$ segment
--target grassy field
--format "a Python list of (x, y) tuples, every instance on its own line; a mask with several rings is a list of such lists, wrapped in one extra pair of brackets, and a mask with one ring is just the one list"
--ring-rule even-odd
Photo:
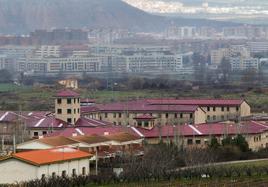
[(102, 187), (253, 187), (251, 186), (258, 187), (264, 187), (268, 186), (268, 177), (261, 176), (259, 177), (246, 178), (242, 178), (234, 179), (235, 178), (229, 179), (217, 179), (213, 180), (209, 179), (191, 180), (178, 180), (172, 181), (152, 182), (148, 182), (130, 183), (112, 184), (99, 186), (101, 185), (89, 185), (86, 187), (91, 187), (95, 186)]
[[(268, 92), (263, 92), (259, 93), (254, 91), (249, 91), (241, 93), (231, 93), (221, 89), (213, 90), (209, 89), (199, 90), (182, 91), (168, 90), (142, 90), (120, 91), (109, 91), (105, 90), (99, 91), (95, 91), (81, 88), (83, 89), (78, 90), (83, 98), (88, 98), (95, 99), (99, 102), (106, 102), (128, 100), (138, 99), (145, 98), (164, 98), (171, 97), (182, 98), (186, 97), (191, 98), (211, 98), (215, 97), (230, 98), (240, 98), (242, 97), (246, 99), (252, 107), (253, 111), (260, 112), (264, 111), (268, 113)], [(23, 110), (32, 110), (37, 108), (41, 108), (38, 110), (46, 110), (53, 109), (53, 97), (57, 90), (57, 88), (39, 87), (31, 87), (19, 86), (11, 84), (0, 84), (0, 107), (3, 109), (16, 109), (20, 105)]]

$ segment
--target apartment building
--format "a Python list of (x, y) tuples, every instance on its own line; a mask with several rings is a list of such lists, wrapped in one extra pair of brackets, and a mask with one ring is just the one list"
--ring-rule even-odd
[(169, 27), (166, 32), (167, 38), (176, 39), (191, 39), (195, 37), (197, 33), (196, 34), (197, 30), (196, 32), (196, 27), (190, 27), (184, 26), (186, 27), (181, 27), (171, 26), (173, 27)]
[(35, 56), (40, 58), (53, 57), (60, 57), (61, 55), (61, 47), (58, 45), (43, 45), (39, 47), (35, 52)]
[(211, 63), (214, 65), (218, 65), (222, 62), (223, 58), (230, 59), (231, 57), (235, 57), (250, 58), (250, 52), (248, 48), (246, 46), (242, 45), (233, 45), (228, 48), (222, 48), (215, 50), (211, 50)]
[[(193, 105), (189, 106), (181, 105), (170, 105), (168, 104), (164, 105), (158, 104), (160, 105), (155, 105), (151, 104), (146, 100), (140, 100), (136, 101), (122, 102), (117, 103), (92, 105), (92, 106), (81, 107), (81, 115), (91, 118), (96, 119), (107, 121), (112, 123), (116, 125), (138, 125), (140, 120), (140, 116), (147, 114), (153, 121), (153, 125), (159, 124), (163, 125), (171, 123), (177, 124), (192, 123), (194, 124), (203, 123), (206, 121), (206, 115), (204, 111), (200, 107)], [(152, 125), (148, 124), (148, 128)]]
[(245, 100), (241, 99), (149, 99), (148, 102), (153, 105), (187, 105), (185, 106), (194, 105), (200, 107), (206, 114), (206, 118), (207, 122), (224, 121), (232, 119), (236, 119), (241, 117), (250, 116), (251, 114), (250, 107), (248, 103)]
[(230, 59), (231, 67), (232, 71), (251, 70), (251, 69), (254, 70), (258, 71), (259, 70), (260, 62), (258, 58), (254, 58), (252, 57), (248, 58), (236, 57), (231, 57)]
[(246, 139), (249, 145), (249, 148), (254, 151), (258, 151), (260, 149), (268, 147), (268, 124), (264, 122), (250, 121), (246, 121), (239, 124), (231, 123), (212, 123), (196, 125), (187, 125), (189, 124), (178, 126), (170, 125), (155, 127), (149, 130), (140, 127), (136, 127), (137, 132), (141, 134), (149, 144), (155, 144), (161, 141), (168, 143), (172, 142), (177, 145), (189, 148), (192, 147), (199, 147), (204, 148), (208, 146), (212, 137), (216, 137), (219, 143), (221, 143), (222, 139), (228, 136), (233, 137), (237, 136), (239, 134), (243, 135)]
[(24, 72), (45, 73), (50, 73), (69, 72), (101, 72), (100, 66), (101, 64), (100, 58), (96, 57), (77, 57), (55, 58), (39, 58), (36, 57), (32, 58), (23, 58), (19, 59), (17, 65), (18, 63), (17, 71)]
[[(84, 107), (81, 108), (82, 116), (108, 121), (117, 125), (137, 125), (140, 121), (143, 127), (146, 121), (146, 127), (150, 128), (159, 123), (163, 125), (168, 124), (182, 124), (187, 123), (198, 124), (208, 122), (213, 122), (233, 120), (238, 120), (242, 117), (249, 116), (251, 115), (250, 108), (246, 101), (242, 100), (220, 99), (146, 99), (148, 100), (143, 100), (105, 104), (100, 104)], [(144, 121), (143, 115), (148, 116)]]
[(251, 52), (253, 53), (264, 52), (268, 51), (268, 42), (266, 41), (256, 41), (252, 42), (249, 42), (247, 43), (249, 47)]

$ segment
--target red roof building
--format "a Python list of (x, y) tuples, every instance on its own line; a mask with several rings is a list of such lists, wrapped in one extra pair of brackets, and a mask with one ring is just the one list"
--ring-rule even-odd
[(12, 157), (29, 163), (40, 166), (41, 165), (45, 165), (54, 163), (59, 162), (67, 161), (85, 158), (88, 158), (92, 156), (91, 154), (75, 149), (68, 147), (61, 147), (59, 148), (49, 149), (33, 151), (22, 152), (13, 154)]
[(243, 99), (189, 99), (185, 98), (187, 99), (148, 99), (147, 102), (152, 105), (189, 105), (206, 106), (238, 106), (242, 104), (245, 100)]
[(66, 89), (62, 89), (64, 90), (59, 90), (61, 91), (57, 92), (55, 96), (58, 97), (68, 97), (75, 98), (80, 97), (80, 93), (79, 95), (78, 93), (71, 90)]

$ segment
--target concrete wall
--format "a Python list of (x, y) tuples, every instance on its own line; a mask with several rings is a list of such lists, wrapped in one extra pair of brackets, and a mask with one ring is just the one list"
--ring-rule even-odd
[(0, 184), (9, 183), (13, 183), (23, 181), (28, 181), (37, 178), (37, 167), (23, 162), (15, 159), (8, 159), (10, 160), (1, 161), (0, 164), (1, 171), (0, 180)]
[[(260, 149), (264, 148), (268, 148), (268, 132), (266, 132), (257, 134), (244, 135), (249, 145), (249, 148), (253, 150), (253, 151), (257, 151)], [(206, 147), (210, 142), (210, 136), (190, 136), (186, 137), (180, 137), (178, 141), (179, 145), (183, 144), (183, 147), (190, 147), (194, 146), (201, 147)], [(150, 144), (155, 144), (159, 143), (159, 137), (154, 137), (156, 138), (146, 138), (145, 140)], [(175, 142), (174, 141), (174, 137), (172, 136), (170, 137), (162, 137), (162, 141), (166, 143), (168, 143), (171, 141)], [(217, 137), (219, 143), (221, 143), (221, 142), (224, 137), (223, 135)], [(189, 142), (192, 142), (192, 144), (189, 144)]]
[(167, 124), (171, 124), (175, 123), (182, 124), (189, 122), (194, 124), (201, 123), (205, 123), (206, 117), (205, 112), (200, 109), (198, 109), (198, 110), (191, 114), (192, 113), (188, 113), (182, 112), (184, 113), (174, 112), (169, 112), (161, 111), (157, 112), (153, 111), (146, 111), (142, 112), (128, 111), (129, 112), (123, 111), (118, 111), (113, 112), (113, 111), (102, 112), (84, 113), (83, 115), (91, 118), (98, 119), (106, 121), (113, 123), (117, 125), (134, 125), (138, 122), (133, 118), (135, 118), (140, 115), (145, 114), (150, 114), (157, 119), (155, 119), (155, 124), (160, 123), (163, 125)]
[(72, 170), (75, 169), (77, 175), (82, 175), (82, 168), (85, 167), (86, 169), (86, 174), (90, 173), (89, 172), (89, 159), (83, 159), (79, 160), (75, 160), (67, 162), (59, 163), (56, 164), (46, 165), (39, 167), (37, 174), (37, 177), (40, 178), (44, 175), (47, 177), (52, 176), (52, 175), (54, 172), (56, 176), (62, 176), (62, 172), (65, 171), (66, 171), (66, 175), (71, 177), (72, 175)]
[[(72, 119), (71, 124), (75, 124), (75, 123), (80, 117), (80, 100), (79, 98), (56, 98), (55, 101), (55, 110), (56, 118), (59, 119), (64, 120), (62, 121), (68, 122), (68, 118)], [(71, 99), (71, 103), (69, 105), (67, 102), (68, 99)], [(71, 111), (70, 115), (69, 113), (68, 115), (67, 111), (69, 108)], [(61, 99), (61, 103), (60, 104), (56, 101), (58, 101), (58, 99)], [(61, 115), (59, 112), (58, 114), (58, 109), (61, 109)]]
[(224, 121), (231, 119), (237, 119), (240, 117), (248, 116), (251, 114), (250, 107), (246, 102), (244, 102), (239, 106), (202, 106), (202, 108), (206, 113), (207, 118), (207, 122), (211, 122)]
[(89, 160), (87, 157), (86, 159), (82, 159), (78, 160), (68, 161), (60, 163), (45, 165), (39, 166), (41, 167), (31, 165), (21, 161), (15, 159), (11, 159), (4, 161), (0, 162), (0, 166), (2, 173), (1, 171), (0, 180), (0, 184), (7, 183), (12, 183), (32, 180), (37, 178), (41, 179), (43, 175), (46, 177), (52, 176), (53, 172), (57, 176), (62, 176), (62, 171), (66, 171), (66, 175), (68, 176), (72, 176), (73, 169), (75, 169), (77, 175), (82, 175), (82, 170), (84, 166), (86, 174), (89, 174)]

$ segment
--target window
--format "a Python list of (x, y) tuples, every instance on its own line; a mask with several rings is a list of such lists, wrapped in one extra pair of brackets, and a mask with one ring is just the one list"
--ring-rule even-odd
[(67, 104), (71, 104), (72, 103), (70, 98), (67, 99)]
[(116, 118), (116, 113), (113, 113), (113, 117)]
[(82, 170), (82, 175), (86, 175), (86, 167), (83, 167)]
[(239, 111), (239, 107), (237, 105), (236, 110), (237, 111)]
[(175, 119), (176, 118), (178, 117), (176, 112), (174, 115)]
[(210, 107), (207, 107), (207, 111), (210, 111)]
[(40, 134), (38, 132), (34, 132), (34, 136), (36, 137)]
[(122, 114), (120, 113), (118, 113), (119, 118), (123, 117), (122, 116)]
[(77, 109), (77, 113), (79, 114), (80, 113), (80, 109)]
[(183, 118), (183, 114), (181, 112), (180, 117), (181, 118)]
[(114, 125), (116, 125), (116, 122), (113, 122)]
[(188, 145), (192, 145), (193, 144), (193, 140), (191, 139), (187, 139), (187, 143)]
[(197, 144), (201, 144), (201, 140), (196, 140), (195, 143)]
[(118, 125), (122, 125), (122, 123), (120, 122), (118, 122)]
[(78, 103), (80, 103), (80, 99), (78, 97), (77, 99)]
[(72, 123), (72, 119), (70, 118), (68, 118), (67, 121), (68, 123)]
[(62, 177), (66, 177), (66, 170), (63, 170), (62, 173)]
[(76, 114), (76, 109), (74, 109), (74, 114)]
[(67, 109), (67, 114), (71, 114), (72, 112), (72, 110), (71, 109)]
[(72, 176), (75, 177), (76, 175), (76, 169), (72, 169)]
[(230, 107), (228, 105), (227, 110), (228, 111), (230, 111)]
[(222, 114), (221, 119), (222, 120), (224, 120), (224, 116)]
[(140, 121), (138, 121), (138, 126), (141, 127), (142, 126), (142, 122)]
[(147, 121), (145, 122), (144, 123), (144, 127), (148, 127), (149, 126), (149, 122)]
[(169, 114), (167, 113), (166, 112), (165, 117), (168, 118)]
[(213, 116), (213, 120), (215, 121), (216, 120), (216, 116), (214, 114)]
[(108, 118), (108, 113), (105, 113), (105, 118)]
[(76, 98), (74, 98), (74, 103), (76, 103)]
[(57, 113), (59, 114), (62, 114), (62, 109), (57, 109)]
[(221, 107), (221, 111), (224, 111), (224, 107)]
[(76, 122), (76, 118), (74, 118), (74, 124)]
[(57, 104), (61, 104), (62, 102), (62, 100), (61, 99), (57, 99)]
[(191, 112), (190, 114), (190, 119), (194, 118), (193, 117), (193, 114)]
[(45, 135), (47, 134), (47, 131), (43, 131), (42, 134)]
[(216, 111), (216, 107), (213, 107), (213, 111), (215, 112)]
[(207, 120), (210, 120), (210, 115), (208, 115), (207, 118)]

